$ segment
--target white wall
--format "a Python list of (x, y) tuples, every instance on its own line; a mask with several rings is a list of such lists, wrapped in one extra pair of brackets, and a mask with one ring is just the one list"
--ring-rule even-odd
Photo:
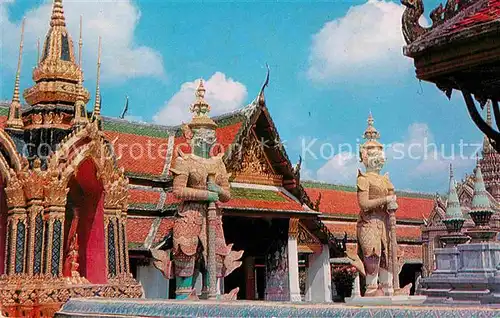
[(321, 302), (332, 302), (332, 291), (331, 276), (330, 261), (328, 245), (323, 245), (321, 253), (313, 254), (309, 256), (309, 267), (307, 272), (306, 293), (306, 301)]

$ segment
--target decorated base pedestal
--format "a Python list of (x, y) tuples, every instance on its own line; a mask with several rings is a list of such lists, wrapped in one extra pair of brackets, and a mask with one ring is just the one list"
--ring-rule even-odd
[(345, 303), (348, 305), (372, 306), (389, 305), (415, 305), (422, 304), (426, 301), (427, 297), (425, 296), (415, 296), (399, 295), (397, 296), (388, 296), (366, 297), (356, 296), (345, 298)]

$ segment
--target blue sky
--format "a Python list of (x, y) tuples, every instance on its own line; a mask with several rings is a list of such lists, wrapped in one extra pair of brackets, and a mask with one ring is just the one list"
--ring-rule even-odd
[[(303, 178), (354, 185), (357, 166), (356, 158), (340, 152), (337, 145), (344, 143), (355, 145), (365, 129), (368, 112), (372, 112), (384, 144), (399, 144), (403, 150), (416, 143), (418, 159), (396, 159), (389, 148), (386, 168), (397, 188), (429, 192), (446, 191), (449, 161), (453, 161), (458, 178), (471, 170), (475, 160), (462, 158), (448, 159), (452, 146), (458, 151), (459, 142), (480, 143), (483, 137), (470, 120), (461, 96), (455, 92), (451, 102), (433, 85), (415, 80), (412, 62), (401, 54), (403, 42), (400, 27), (402, 8), (398, 3), (378, 0), (321, 2), (305, 1), (238, 1), (232, 2), (210, 1), (135, 1), (124, 0), (110, 2), (64, 1), (67, 24), (73, 39), (77, 43), (79, 15), (83, 14), (83, 24), (85, 85), (93, 94), (95, 86), (95, 66), (98, 34), (103, 37), (102, 91), (104, 116), (119, 116), (127, 94), (130, 99), (130, 119), (169, 124), (176, 124), (185, 119), (198, 77), (207, 80), (207, 98), (216, 114), (243, 106), (255, 97), (265, 77), (265, 62), (271, 66), (271, 80), (266, 92), (267, 103), (292, 162), (304, 154)], [(21, 18), (27, 16), (21, 82), (22, 89), (32, 84), (31, 71), (36, 61), (36, 38), (42, 39), (48, 28), (50, 3), (43, 1), (0, 0), (1, 41), (0, 46), (0, 99), (10, 99), (14, 80)], [(434, 160), (434, 152), (420, 147), (425, 138), (445, 147), (444, 153), (438, 148)], [(438, 1), (426, 1), (427, 13)], [(301, 146), (311, 144), (312, 156)], [(466, 155), (474, 151), (473, 147), (465, 147)]]

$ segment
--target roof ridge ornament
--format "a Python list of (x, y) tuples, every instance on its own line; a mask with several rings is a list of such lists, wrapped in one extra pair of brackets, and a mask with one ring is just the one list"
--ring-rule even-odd
[(265, 66), (266, 64), (267, 71), (265, 80), (259, 92), (258, 99), (258, 103), (261, 105), (265, 105), (265, 98), (264, 91), (266, 87), (267, 87), (269, 83), (270, 73), (270, 69), (268, 64), (266, 62)]

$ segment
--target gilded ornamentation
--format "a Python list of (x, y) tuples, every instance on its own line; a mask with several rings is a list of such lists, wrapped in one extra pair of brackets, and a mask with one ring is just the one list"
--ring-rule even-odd
[(7, 186), (5, 189), (7, 200), (7, 204), (9, 208), (23, 207), (25, 204), (25, 197), (22, 183), (19, 179), (16, 172), (11, 168), (9, 174), (10, 175)]
[(66, 203), (67, 194), (69, 190), (67, 187), (67, 180), (61, 176), (59, 166), (56, 166), (54, 161), (49, 162), (47, 183), (44, 187), (44, 193), (45, 201), (46, 205), (51, 206), (60, 206), (65, 207)]
[(121, 211), (126, 206), (128, 199), (128, 179), (124, 175), (123, 171), (117, 172), (119, 173), (113, 172), (112, 177), (104, 186), (105, 190), (104, 204), (105, 208), (112, 209), (118, 209)]
[[(70, 127), (73, 115), (66, 105), (73, 104), (78, 97), (80, 102), (89, 102), (89, 92), (83, 88), (77, 89), (77, 81), (83, 78), (80, 66), (75, 63), (72, 41), (66, 29), (62, 5), (62, 0), (54, 0), (52, 17), (42, 56), (33, 73), (35, 84), (24, 92), (25, 99), (33, 107), (22, 117), (19, 113), (19, 71), (16, 77), (15, 90), (12, 110), (9, 115), (11, 127), (27, 130), (35, 128), (61, 129), (74, 128), (57, 144), (58, 149), (50, 154), (46, 162), (36, 158), (29, 162), (18, 154), (16, 145), (7, 132), (0, 128), (0, 144), (6, 156), (0, 154), (0, 171), (4, 180), (8, 207), (6, 275), (0, 277), (0, 295), (1, 313), (10, 317), (53, 316), (64, 302), (73, 297), (142, 297), (143, 288), (132, 278), (128, 268), (127, 238), (125, 234), (128, 178), (114, 164), (113, 155), (97, 122), (86, 123), (77, 127)], [(71, 222), (72, 228), (65, 232), (65, 214), (68, 191), (68, 183), (82, 162), (87, 159), (94, 160), (98, 176), (105, 189), (105, 205), (112, 208), (115, 217), (111, 220), (115, 226), (115, 239), (112, 243), (116, 252), (117, 273), (105, 284), (99, 285), (92, 284), (79, 274), (78, 222)], [(16, 115), (23, 122), (15, 123)], [(106, 227), (110, 224), (106, 214)]]
[(259, 142), (253, 131), (248, 138), (243, 143), (243, 157), (239, 166), (234, 170), (235, 177), (235, 181), (249, 182), (261, 184), (276, 185), (282, 185), (282, 176), (275, 174), (268, 160), (264, 150), (265, 144), (264, 142)]
[(289, 223), (289, 225), (288, 236), (295, 239), (297, 238), (299, 227), (299, 219), (297, 218), (290, 218)]
[(22, 171), (22, 181), (24, 186), (24, 190), (27, 200), (42, 199), (43, 197), (43, 191), (46, 180), (47, 171), (41, 171), (41, 162), (39, 158), (35, 158), (33, 162), (33, 168), (29, 169), (25, 164)]
[(34, 114), (33, 113), (32, 119), (33, 123), (37, 125), (41, 125), (43, 122), (43, 118), (42, 114), (38, 113)]

